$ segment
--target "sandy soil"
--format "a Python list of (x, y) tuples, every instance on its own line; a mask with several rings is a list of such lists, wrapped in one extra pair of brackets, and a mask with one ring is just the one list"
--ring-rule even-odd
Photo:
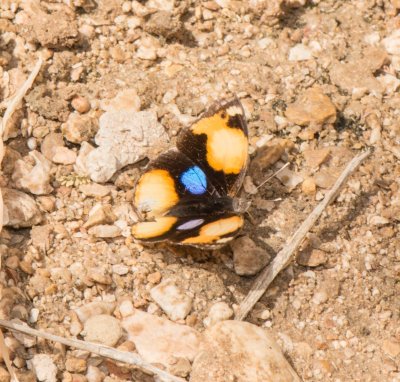
[[(21, 109), (13, 115), (0, 186), (20, 190), (32, 196), (38, 208), (39, 220), (31, 219), (29, 224), (11, 223), (1, 233), (2, 268), (0, 278), (2, 287), (1, 318), (22, 320), (39, 329), (70, 337), (85, 338), (74, 310), (89, 303), (103, 301), (115, 304), (128, 300), (137, 308), (162, 317), (166, 314), (153, 300), (149, 291), (162, 280), (171, 279), (193, 299), (189, 315), (177, 321), (203, 332), (211, 305), (223, 301), (235, 310), (250, 288), (255, 277), (237, 275), (240, 247), (229, 246), (215, 252), (164, 245), (149, 248), (136, 243), (128, 231), (135, 218), (132, 208), (133, 186), (147, 159), (125, 166), (100, 188), (83, 191), (82, 186), (90, 183), (90, 177), (79, 173), (75, 157), (86, 143), (96, 146), (94, 139), (102, 113), (127, 109), (155, 111), (169, 138), (148, 149), (142, 157), (151, 158), (174, 143), (175, 135), (216, 100), (237, 95), (243, 103), (248, 119), (252, 160), (242, 195), (252, 201), (243, 234), (272, 258), (329, 189), (346, 163), (355, 155), (369, 146), (373, 151), (313, 229), (297, 258), (276, 280), (248, 317), (248, 321), (271, 331), (298, 375), (305, 381), (400, 381), (399, 273), (400, 269), (400, 138), (399, 109), (400, 67), (399, 0), (376, 0), (355, 1), (311, 0), (238, 1), (162, 0), (135, 1), (103, 0), (82, 0), (46, 2), (2, 0), (0, 10), (0, 108), (3, 113), (9, 100), (26, 78), (40, 54), (46, 60)], [(7, 333), (13, 361), (23, 380), (36, 380), (29, 362), (35, 354), (49, 354), (57, 368), (57, 381), (153, 381), (151, 377), (42, 340), (30, 344)], [(24, 165), (31, 169), (36, 162), (28, 153), (35, 149), (45, 156), (50, 166), (24, 184)], [(289, 160), (289, 171), (257, 190), (255, 186)], [(99, 203), (106, 212), (95, 224), (86, 225), (91, 209)], [(89, 364), (102, 373), (98, 380), (87, 375)], [(10, 380), (3, 368), (1, 381)], [(100, 223), (106, 232), (96, 228)]]

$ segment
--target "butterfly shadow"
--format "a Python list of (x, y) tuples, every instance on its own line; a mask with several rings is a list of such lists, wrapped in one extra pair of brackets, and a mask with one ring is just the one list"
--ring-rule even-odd
[[(327, 269), (333, 268), (339, 260), (339, 256), (334, 256), (334, 253), (330, 253), (326, 262), (316, 267), (304, 266), (300, 265), (294, 261), (275, 278), (263, 296), (255, 306), (249, 315), (246, 320), (255, 324), (262, 324), (262, 322), (257, 316), (258, 313), (266, 309), (274, 309), (277, 315), (284, 319), (288, 319), (290, 315), (286, 293), (289, 290), (291, 282), (298, 279), (304, 273), (310, 270), (317, 272), (321, 272)], [(372, 185), (369, 189), (362, 191), (348, 206), (348, 211), (344, 216), (337, 220), (330, 220), (330, 216), (326, 217), (313, 228), (310, 232), (318, 237), (321, 241), (321, 245), (334, 241), (339, 235), (350, 241), (351, 237), (349, 230), (353, 221), (363, 214), (370, 204), (371, 197), (377, 194), (379, 187)], [(258, 275), (256, 275), (238, 284), (238, 292), (245, 297), (249, 292)], [(302, 251), (306, 251), (310, 248), (302, 248)], [(340, 284), (337, 292), (340, 294)], [(240, 304), (239, 300), (235, 303)], [(270, 248), (273, 253), (274, 251)]]

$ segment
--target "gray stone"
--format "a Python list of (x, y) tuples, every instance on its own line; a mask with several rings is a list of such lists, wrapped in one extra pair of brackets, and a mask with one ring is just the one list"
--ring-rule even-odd
[(247, 236), (243, 236), (233, 241), (230, 245), (233, 252), (233, 256), (235, 273), (239, 275), (248, 276), (253, 275), (257, 273), (269, 263), (270, 259), (270, 254), (263, 249), (259, 247)]

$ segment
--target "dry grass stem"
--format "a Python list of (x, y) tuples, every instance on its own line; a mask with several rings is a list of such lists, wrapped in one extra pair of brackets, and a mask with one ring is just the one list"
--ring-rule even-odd
[(40, 70), (43, 63), (43, 60), (40, 56), (34, 67), (31, 73), (27, 79), (21, 87), (17, 92), (7, 107), (3, 119), (1, 129), (1, 136), (5, 142), (8, 138), (8, 122), (14, 112), (15, 111), (25, 95), (32, 85), (36, 77)]

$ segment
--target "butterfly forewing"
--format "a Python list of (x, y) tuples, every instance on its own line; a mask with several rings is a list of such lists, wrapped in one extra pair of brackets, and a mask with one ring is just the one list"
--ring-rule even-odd
[(182, 152), (203, 169), (212, 183), (220, 195), (226, 195), (235, 196), (242, 183), (244, 174), (246, 170), (248, 162), (248, 133), (243, 108), (239, 100), (236, 99), (228, 102), (217, 104), (209, 109), (202, 117), (189, 128), (182, 131), (178, 138), (177, 145), (178, 150)]

